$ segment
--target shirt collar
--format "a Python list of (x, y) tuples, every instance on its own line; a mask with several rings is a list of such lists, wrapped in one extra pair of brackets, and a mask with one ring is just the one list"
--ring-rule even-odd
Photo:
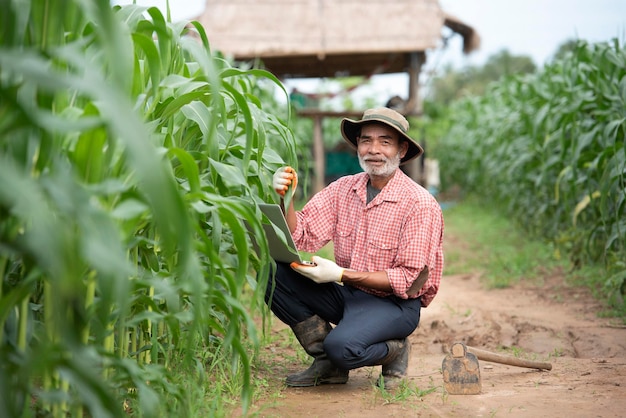
[[(396, 202), (401, 200), (404, 188), (400, 186), (405, 178), (401, 170), (397, 168), (392, 178), (373, 201), (389, 201)], [(369, 177), (366, 173), (362, 172), (353, 186), (353, 189), (362, 201), (364, 204), (367, 200), (367, 192), (366, 188)]]

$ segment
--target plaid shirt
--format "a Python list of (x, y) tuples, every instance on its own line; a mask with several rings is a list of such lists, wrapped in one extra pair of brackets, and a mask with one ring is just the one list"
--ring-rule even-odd
[[(370, 203), (366, 204), (368, 174), (362, 173), (340, 178), (315, 195), (297, 214), (297, 226), (292, 235), (299, 250), (307, 252), (315, 252), (329, 242), (333, 240), (335, 261), (339, 266), (358, 271), (386, 271), (394, 294), (403, 299), (422, 296), (422, 306), (427, 307), (439, 289), (443, 267), (443, 233), (444, 223), (441, 208), (432, 195), (398, 169), (392, 179)], [(418, 294), (413, 296), (407, 295), (407, 291), (426, 265), (428, 268), (428, 279)], [(363, 291), (380, 296), (388, 296), (392, 294), (355, 285)]]

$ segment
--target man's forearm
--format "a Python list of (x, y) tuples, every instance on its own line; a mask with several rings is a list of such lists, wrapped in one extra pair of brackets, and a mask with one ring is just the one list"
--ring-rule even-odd
[(355, 284), (372, 289), (389, 292), (393, 291), (392, 290), (387, 273), (385, 271), (367, 272), (361, 272), (346, 269), (343, 273), (341, 281), (348, 284)]

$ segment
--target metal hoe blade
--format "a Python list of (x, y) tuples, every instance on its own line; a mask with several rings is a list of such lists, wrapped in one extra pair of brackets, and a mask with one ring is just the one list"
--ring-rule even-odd
[(462, 343), (454, 343), (449, 352), (443, 360), (442, 367), (444, 386), (445, 390), (450, 394), (465, 394), (463, 395), (478, 394), (481, 392), (481, 380), (479, 364), (476, 356), (468, 351), (466, 346)]

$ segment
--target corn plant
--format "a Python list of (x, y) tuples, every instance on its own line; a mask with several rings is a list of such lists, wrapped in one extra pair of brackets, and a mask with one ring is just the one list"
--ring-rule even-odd
[(603, 288), (605, 296), (616, 305), (623, 305), (623, 296), (626, 289), (626, 131), (626, 49), (615, 39), (611, 42), (591, 44), (581, 40), (571, 54), (546, 66), (536, 74), (505, 79), (493, 85), (484, 96), (467, 98), (454, 105), (452, 129), (439, 145), (438, 152), (447, 184), (456, 183), (492, 202), (502, 204), (510, 215), (531, 232), (551, 240), (559, 245), (559, 249), (566, 252), (576, 268), (588, 263), (602, 262), (607, 267), (607, 277), (597, 279), (595, 286)]
[[(2, 0), (0, 16), (0, 358), (0, 416), (182, 416), (191, 415), (191, 400), (176, 382), (182, 369), (200, 384), (211, 384), (210, 368), (224, 363), (234, 379), (240, 379), (244, 412), (250, 397), (250, 348), (256, 344), (256, 330), (250, 315), (263, 307), (262, 299), (270, 262), (257, 202), (272, 200), (271, 174), (286, 158), (292, 165), (297, 160), (287, 109), (279, 109), (269, 92), (283, 87), (273, 75), (262, 70), (237, 68), (212, 48), (198, 22), (171, 24), (158, 9), (129, 6), (111, 8), (108, 0)], [(250, 250), (250, 234), (259, 244), (258, 254)]]

